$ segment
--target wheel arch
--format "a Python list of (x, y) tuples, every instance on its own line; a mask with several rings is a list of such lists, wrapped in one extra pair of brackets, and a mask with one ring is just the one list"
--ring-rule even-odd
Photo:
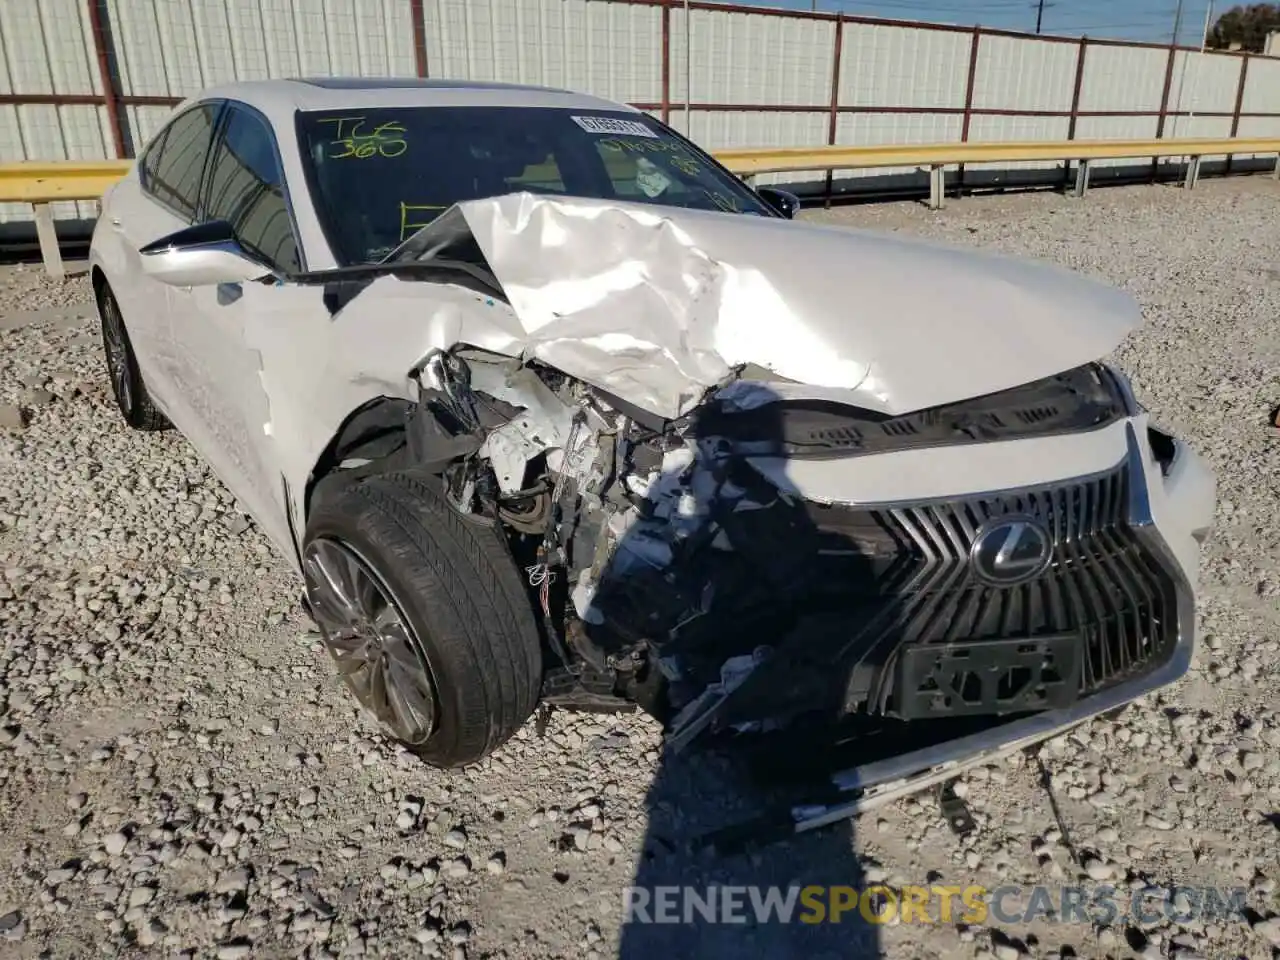
[[(310, 519), (317, 496), (339, 477), (354, 478), (392, 470), (407, 464), (407, 417), (416, 404), (406, 399), (383, 395), (360, 404), (344, 417), (322, 449), (306, 478), (301, 497), (303, 532)], [(367, 460), (366, 465), (343, 467), (344, 462)]]
[(110, 285), (104, 269), (97, 263), (92, 263), (90, 271), (90, 280), (95, 299), (95, 303), (99, 301), (104, 290), (109, 289)]
[(400, 397), (381, 395), (364, 402), (348, 413), (337, 427), (312, 466), (302, 493), (301, 511), (304, 525), (309, 521), (317, 497), (328, 485), (344, 477), (350, 479), (411, 468), (433, 476), (441, 476), (452, 463), (477, 451), (483, 441), (480, 434), (457, 434), (438, 418), (431, 407)]

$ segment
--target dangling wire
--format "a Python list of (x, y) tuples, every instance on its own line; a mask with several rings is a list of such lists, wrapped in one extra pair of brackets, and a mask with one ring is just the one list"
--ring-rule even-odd
[(537, 588), (554, 581), (555, 577), (555, 573), (546, 563), (536, 563), (525, 568), (530, 586)]
[(539, 562), (525, 568), (529, 584), (539, 591), (539, 599), (544, 616), (550, 617), (549, 592), (550, 584), (554, 582), (557, 574), (545, 563)]

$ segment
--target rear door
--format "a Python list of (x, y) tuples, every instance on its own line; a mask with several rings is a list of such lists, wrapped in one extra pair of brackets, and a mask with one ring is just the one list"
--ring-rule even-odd
[[(267, 322), (264, 317), (281, 297), (282, 289), (268, 282), (173, 288), (170, 330), (186, 395), (194, 413), (191, 438), (222, 479), (286, 555), (294, 549), (288, 531), (279, 460), (271, 435), (271, 412), (262, 383), (261, 356), (248, 346), (253, 324)], [(230, 223), (244, 252), (265, 266), (264, 272), (296, 273), (303, 267), (276, 139), (266, 119), (252, 107), (228, 100), (218, 130), (207, 171), (202, 221), (221, 220)]]
[(134, 175), (122, 182), (112, 194), (104, 228), (116, 237), (114, 263), (107, 263), (108, 278), (119, 302), (146, 385), (181, 430), (184, 426), (180, 408), (175, 410), (177, 366), (168, 334), (168, 308), (171, 288), (144, 275), (139, 253), (141, 247), (192, 224), (197, 218), (200, 188), (221, 103), (210, 101), (192, 106), (173, 118), (141, 155)]

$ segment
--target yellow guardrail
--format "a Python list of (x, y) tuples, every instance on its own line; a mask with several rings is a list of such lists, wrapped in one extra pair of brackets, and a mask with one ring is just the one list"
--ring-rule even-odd
[[(1278, 154), (1275, 176), (1280, 177), (1280, 138), (1222, 138), (1216, 139), (1084, 140), (1044, 142), (962, 143), (733, 149), (714, 151), (714, 156), (734, 173), (747, 177), (770, 173), (894, 167), (922, 167), (930, 170), (930, 206), (936, 209), (944, 206), (944, 168), (958, 164), (1040, 161), (1076, 161), (1075, 193), (1082, 196), (1088, 185), (1090, 162), (1105, 159), (1188, 157), (1185, 186), (1195, 187), (1202, 156), (1253, 154)], [(33, 203), (42, 253), (48, 273), (61, 277), (62, 267), (48, 204), (59, 200), (94, 200), (128, 171), (131, 161), (38, 161), (0, 164), (0, 201)]]
[(1280, 138), (1261, 139), (1232, 138), (1226, 139), (1083, 140), (1051, 142), (951, 143), (915, 145), (829, 146), (808, 148), (732, 149), (717, 151), (714, 156), (734, 172), (745, 175), (834, 169), (909, 166), (942, 166), (965, 163), (1117, 159), (1185, 156), (1194, 157), (1228, 154), (1280, 153)]
[(0, 202), (21, 202), (39, 204), (65, 200), (91, 200), (101, 197), (107, 188), (126, 174), (132, 161), (61, 161), (53, 162), (29, 161), (25, 162), (0, 164)]

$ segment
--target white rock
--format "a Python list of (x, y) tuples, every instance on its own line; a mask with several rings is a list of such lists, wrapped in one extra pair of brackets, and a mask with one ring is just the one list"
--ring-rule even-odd
[(224, 850), (230, 850), (234, 848), (241, 842), (242, 835), (240, 830), (232, 828), (225, 831), (218, 840), (218, 846)]
[(128, 903), (130, 908), (142, 906), (151, 902), (154, 898), (156, 892), (154, 888), (147, 886), (137, 886), (129, 893)]
[(1111, 880), (1116, 874), (1114, 866), (1096, 858), (1087, 858), (1083, 863), (1085, 871), (1090, 878), (1096, 881), (1102, 881)]

